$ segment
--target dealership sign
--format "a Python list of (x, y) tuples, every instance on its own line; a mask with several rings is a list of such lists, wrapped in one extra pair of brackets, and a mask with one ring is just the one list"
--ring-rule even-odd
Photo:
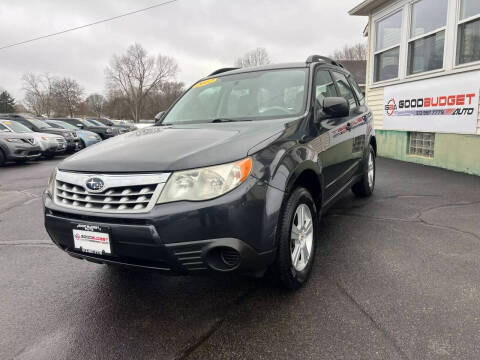
[(480, 72), (474, 72), (456, 75), (444, 76), (431, 79), (411, 82), (403, 84), (385, 87), (384, 91), (383, 126), (384, 130), (401, 130), (469, 134), (475, 134), (477, 129), (479, 101), (480, 77)]

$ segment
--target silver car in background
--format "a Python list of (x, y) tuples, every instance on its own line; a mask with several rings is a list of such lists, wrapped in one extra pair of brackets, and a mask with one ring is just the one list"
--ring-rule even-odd
[(21, 124), (15, 121), (11, 120), (4, 120), (0, 119), (0, 123), (8, 129), (13, 133), (22, 134), (27, 134), (31, 137), (35, 139), (40, 148), (42, 153), (45, 158), (50, 159), (57, 155), (63, 154), (67, 149), (67, 144), (65, 139), (63, 136), (45, 133), (33, 132), (29, 129)]
[(45, 120), (46, 123), (55, 128), (63, 129), (67, 130), (72, 131), (78, 136), (79, 140), (79, 144), (78, 151), (84, 148), (95, 144), (102, 141), (102, 138), (97, 134), (93, 132), (87, 130), (83, 130), (73, 125), (60, 120)]
[(0, 123), (0, 166), (4, 165), (6, 161), (13, 161), (18, 163), (22, 163), (31, 160), (37, 160), (42, 154), (41, 150), (34, 137), (27, 134), (14, 133), (5, 126)]

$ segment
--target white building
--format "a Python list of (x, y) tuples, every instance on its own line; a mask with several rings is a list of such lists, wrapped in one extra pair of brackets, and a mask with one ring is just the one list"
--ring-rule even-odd
[(368, 103), (374, 115), (379, 154), (387, 157), (437, 166), (480, 175), (480, 131), (479, 108), (480, 72), (480, 0), (365, 0), (349, 12), (353, 15), (368, 17), (369, 23), (365, 33), (368, 37), (369, 51), (367, 62), (366, 94)]

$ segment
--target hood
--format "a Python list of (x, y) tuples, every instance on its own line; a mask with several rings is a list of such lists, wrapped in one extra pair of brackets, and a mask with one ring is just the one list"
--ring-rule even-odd
[(54, 134), (50, 133), (36, 132), (27, 133), (34, 137), (39, 139), (43, 137), (49, 139), (56, 139), (63, 136)]
[[(53, 140), (55, 143), (57, 138), (60, 138), (65, 139), (61, 136), (57, 135), (48, 133), (32, 132), (30, 133), (26, 133), (23, 135), (28, 135), (34, 138), (40, 143), (46, 141), (48, 142)], [(46, 139), (48, 140), (43, 140)]]
[(97, 138), (100, 136), (96, 133), (88, 130), (76, 130), (76, 133), (80, 136), (88, 137), (89, 136), (95, 136)]
[(4, 140), (8, 138), (15, 138), (25, 140), (34, 139), (34, 136), (30, 136), (33, 134), (29, 133), (24, 133), (6, 132), (0, 132), (0, 141)]
[(68, 171), (117, 173), (134, 172), (159, 172), (189, 169), (231, 162), (246, 157), (251, 148), (267, 139), (281, 134), (285, 128), (287, 120), (263, 121), (205, 124), (177, 125), (161, 127), (150, 127), (124, 134), (102, 142), (93, 147), (88, 148), (71, 156), (59, 165), (59, 169)]
[(71, 133), (71, 131), (67, 130), (53, 128), (50, 128), (46, 129), (42, 129), (42, 131), (45, 131), (47, 133), (57, 135), (62, 135), (62, 133)]

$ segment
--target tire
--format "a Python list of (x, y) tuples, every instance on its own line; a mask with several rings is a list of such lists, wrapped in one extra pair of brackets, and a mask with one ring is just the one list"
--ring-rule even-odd
[[(277, 257), (272, 268), (274, 274), (283, 288), (290, 290), (296, 290), (303, 286), (307, 281), (310, 275), (313, 265), (315, 257), (318, 224), (317, 211), (314, 200), (308, 190), (302, 187), (298, 187), (292, 192), (282, 210), (278, 228), (278, 244)], [(310, 216), (310, 231), (305, 229), (309, 227), (302, 226), (300, 236), (295, 234), (298, 230), (298, 223), (300, 214), (303, 209), (306, 221)], [(308, 209), (310, 214), (305, 211)]]
[(367, 157), (366, 164), (364, 165), (363, 174), (361, 180), (352, 186), (352, 191), (357, 197), (362, 198), (368, 197), (372, 195), (375, 187), (376, 169), (375, 152), (372, 146), (369, 143), (369, 151)]
[(48, 153), (50, 154), (46, 154), (44, 155), (45, 159), (50, 160), (54, 158), (55, 157), (55, 153)]
[(0, 149), (0, 166), (3, 166), (4, 165), (6, 161), (6, 157), (3, 151), (3, 150)]
[(26, 163), (27, 161), (26, 159), (22, 159), (20, 160), (15, 160), (15, 163), (21, 165)]
[(77, 151), (83, 150), (86, 146), (85, 143), (82, 139), (80, 139), (79, 146)]

